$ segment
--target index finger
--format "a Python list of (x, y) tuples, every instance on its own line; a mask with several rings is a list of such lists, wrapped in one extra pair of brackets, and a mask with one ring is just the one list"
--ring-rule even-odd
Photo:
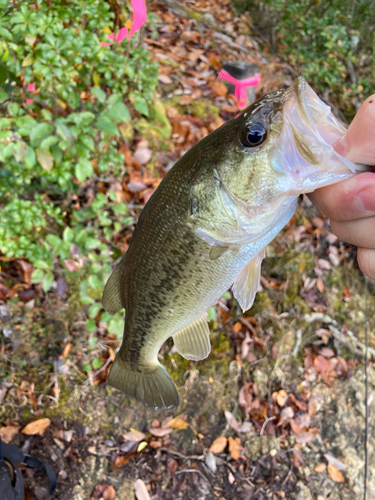
[(375, 172), (366, 172), (353, 177), (339, 183), (321, 188), (308, 195), (315, 206), (323, 213), (333, 219), (339, 221), (355, 220), (356, 219), (369, 217), (375, 215)]

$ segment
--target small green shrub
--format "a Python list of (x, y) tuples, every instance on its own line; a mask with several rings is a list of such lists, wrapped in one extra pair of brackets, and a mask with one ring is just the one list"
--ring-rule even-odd
[[(101, 308), (99, 301), (104, 283), (111, 270), (112, 253), (110, 243), (114, 234), (132, 221), (126, 205), (118, 203), (115, 191), (101, 194), (96, 187), (96, 179), (120, 177), (125, 171), (121, 144), (126, 140), (121, 130), (132, 125), (132, 116), (138, 114), (148, 116), (157, 82), (158, 65), (152, 62), (147, 51), (137, 45), (136, 38), (102, 47), (101, 42), (108, 41), (108, 33), (117, 30), (109, 4), (101, 0), (85, 0), (78, 2), (30, 0), (10, 3), (6, 0), (0, 0), (0, 191), (0, 251), (8, 257), (24, 257), (36, 267), (31, 279), (48, 291), (53, 284), (56, 272), (80, 283), (80, 301), (90, 306), (88, 324), (89, 331), (95, 331), (95, 317)], [(107, 314), (100, 321), (107, 321), (110, 333), (118, 333), (121, 326), (118, 315), (111, 319)], [(35, 91), (28, 91), (29, 84), (35, 84)], [(77, 209), (72, 200), (82, 200)], [(88, 189), (91, 194), (89, 198), (85, 194)]]

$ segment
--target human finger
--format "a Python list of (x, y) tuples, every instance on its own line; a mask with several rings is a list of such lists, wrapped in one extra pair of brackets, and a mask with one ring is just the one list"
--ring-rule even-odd
[(375, 279), (375, 250), (367, 248), (358, 248), (357, 258), (358, 264), (361, 270), (364, 274), (370, 278)]
[(331, 218), (331, 228), (333, 233), (341, 239), (351, 244), (361, 247), (365, 247), (371, 249), (375, 249), (375, 216), (370, 218), (345, 221), (338, 221)]
[(339, 183), (321, 188), (308, 195), (315, 206), (323, 213), (333, 219), (339, 221), (346, 221), (370, 217), (375, 215), (375, 172), (366, 172), (361, 174), (357, 175)]

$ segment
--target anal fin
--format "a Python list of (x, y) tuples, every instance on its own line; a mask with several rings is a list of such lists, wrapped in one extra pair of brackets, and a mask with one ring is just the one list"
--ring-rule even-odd
[(173, 335), (174, 344), (180, 355), (186, 359), (198, 361), (199, 360), (204, 359), (209, 355), (211, 348), (209, 337), (210, 332), (208, 324), (208, 317), (206, 313), (205, 314), (183, 329)]
[(264, 248), (257, 256), (250, 261), (237, 277), (232, 287), (233, 294), (239, 303), (243, 311), (244, 312), (252, 306), (260, 284), (261, 266), (262, 261), (266, 255), (266, 251)]
[(120, 262), (113, 271), (106, 284), (104, 288), (103, 295), (101, 301), (104, 308), (108, 313), (112, 315), (118, 312), (124, 307), (122, 302), (121, 291), (122, 280), (121, 271), (122, 267)]

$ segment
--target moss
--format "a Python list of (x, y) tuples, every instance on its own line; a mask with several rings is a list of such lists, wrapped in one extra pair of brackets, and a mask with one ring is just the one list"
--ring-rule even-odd
[(220, 107), (213, 105), (211, 101), (203, 99), (198, 101), (194, 100), (188, 105), (180, 105), (181, 96), (175, 95), (174, 96), (166, 100), (165, 104), (176, 108), (181, 115), (185, 114), (189, 114), (203, 118), (212, 117), (212, 119), (216, 119), (220, 114)]

